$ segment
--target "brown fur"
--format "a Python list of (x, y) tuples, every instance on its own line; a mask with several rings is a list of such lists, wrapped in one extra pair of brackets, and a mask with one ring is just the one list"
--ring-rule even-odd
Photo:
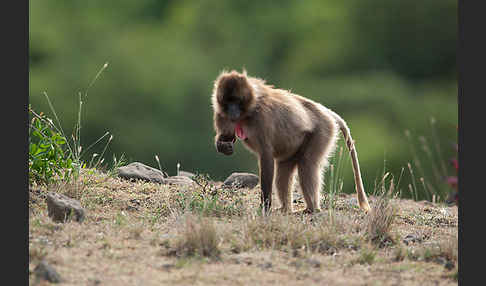
[[(292, 186), (293, 174), (297, 170), (308, 212), (319, 211), (319, 206), (323, 172), (328, 164), (328, 159), (335, 149), (339, 130), (342, 131), (353, 159), (353, 168), (360, 207), (366, 210), (370, 209), (363, 188), (356, 151), (346, 123), (337, 114), (320, 104), (285, 90), (275, 88), (261, 79), (248, 76), (245, 70), (242, 74), (235, 71), (228, 72), (223, 71), (215, 81), (212, 97), (212, 103), (214, 111), (215, 144), (218, 151), (228, 155), (233, 154), (233, 144), (235, 140), (235, 128), (238, 121), (247, 137), (243, 142), (248, 149), (257, 155), (259, 163), (260, 174), (260, 183), (262, 191), (262, 202), (265, 211), (269, 211), (271, 207), (272, 186), (275, 185), (284, 212), (292, 212), (292, 201), (290, 187)], [(237, 109), (232, 118), (228, 108), (228, 104), (235, 104), (233, 110)]]

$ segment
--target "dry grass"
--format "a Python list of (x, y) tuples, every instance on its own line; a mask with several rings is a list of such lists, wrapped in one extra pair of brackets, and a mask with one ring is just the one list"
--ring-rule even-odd
[[(339, 194), (334, 196), (334, 205), (315, 215), (283, 215), (277, 212), (265, 217), (261, 216), (259, 210), (260, 189), (221, 190), (218, 182), (182, 187), (143, 182), (131, 182), (112, 177), (94, 170), (85, 170), (76, 185), (38, 187), (30, 191), (29, 208), (29, 270), (31, 281), (35, 280), (34, 268), (43, 259), (53, 266), (65, 281), (63, 285), (158, 285), (216, 284), (263, 285), (271, 284), (294, 285), (324, 284), (341, 285), (419, 285), (457, 285), (457, 208), (443, 205), (417, 202), (386, 196), (370, 196), (373, 212), (365, 214), (355, 207), (354, 195)], [(61, 192), (77, 199), (86, 210), (85, 222), (53, 223), (47, 215), (45, 194), (48, 190)], [(406, 245), (402, 241), (407, 234), (414, 234), (422, 240)], [(300, 201), (294, 209), (300, 210), (305, 207)]]
[(434, 261), (442, 261), (452, 263), (457, 263), (458, 243), (457, 237), (447, 237), (449, 238), (444, 238), (437, 242), (431, 243), (412, 250), (409, 253), (409, 258), (413, 260)]
[(377, 199), (375, 204), (372, 206), (372, 210), (366, 220), (365, 225), (366, 232), (366, 236), (369, 240), (382, 247), (387, 244), (396, 243), (391, 233), (390, 233), (392, 226), (394, 220), (397, 212), (396, 206), (385, 196), (382, 196)]
[(220, 257), (221, 253), (219, 246), (220, 238), (216, 229), (213, 221), (206, 218), (196, 217), (193, 215), (189, 214), (184, 217), (183, 225), (179, 235), (176, 238), (172, 245), (173, 250), (168, 252), (168, 254), (174, 254), (180, 257), (189, 256), (207, 257), (216, 259)]

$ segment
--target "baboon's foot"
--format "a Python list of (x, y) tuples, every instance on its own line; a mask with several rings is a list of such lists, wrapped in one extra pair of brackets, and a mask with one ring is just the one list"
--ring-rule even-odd
[(365, 203), (363, 203), (359, 205), (360, 209), (364, 211), (366, 213), (370, 212), (371, 210), (371, 208), (367, 202)]

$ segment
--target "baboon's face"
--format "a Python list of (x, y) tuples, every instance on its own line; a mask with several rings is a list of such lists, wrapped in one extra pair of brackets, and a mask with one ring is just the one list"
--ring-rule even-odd
[(230, 120), (235, 121), (237, 121), (241, 117), (243, 106), (240, 100), (236, 99), (232, 100), (231, 99), (227, 101), (223, 108), (224, 111), (230, 119)]
[(221, 79), (220, 84), (218, 90), (218, 102), (221, 107), (223, 112), (230, 120), (235, 122), (241, 120), (246, 114), (248, 110), (249, 103), (252, 98), (252, 91), (245, 77), (239, 76), (230, 76)]

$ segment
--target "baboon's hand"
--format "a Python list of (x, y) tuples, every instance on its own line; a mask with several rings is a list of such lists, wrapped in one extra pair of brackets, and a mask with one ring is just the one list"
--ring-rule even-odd
[(226, 155), (230, 155), (233, 154), (234, 150), (233, 144), (235, 143), (236, 139), (237, 138), (233, 135), (235, 134), (220, 134), (216, 136), (216, 147), (217, 151)]
[(225, 155), (229, 155), (233, 154), (234, 150), (232, 141), (217, 141), (216, 143), (216, 147), (217, 151), (224, 154)]

